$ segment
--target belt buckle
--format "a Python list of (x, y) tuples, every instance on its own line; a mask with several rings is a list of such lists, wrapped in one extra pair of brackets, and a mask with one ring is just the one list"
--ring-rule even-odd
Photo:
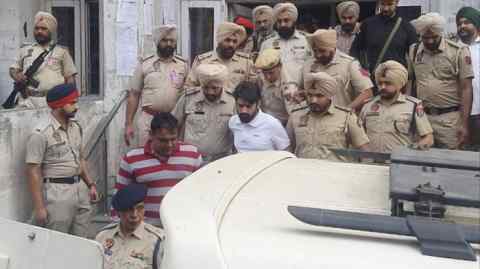
[(77, 174), (76, 176), (72, 176), (74, 183), (76, 183), (80, 182), (80, 178)]

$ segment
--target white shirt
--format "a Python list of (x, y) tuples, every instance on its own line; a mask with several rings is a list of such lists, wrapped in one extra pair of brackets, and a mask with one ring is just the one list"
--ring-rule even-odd
[(238, 115), (232, 116), (229, 121), (229, 128), (233, 134), (235, 147), (238, 152), (255, 151), (280, 150), (285, 150), (290, 145), (290, 141), (285, 129), (282, 125), (279, 120), (268, 114), (259, 111), (253, 120), (248, 123), (242, 123)]
[(472, 80), (473, 92), (473, 99), (472, 104), (471, 115), (479, 115), (480, 113), (480, 36), (469, 46), (470, 48), (471, 55), (472, 61), (472, 65), (474, 73), (474, 79)]

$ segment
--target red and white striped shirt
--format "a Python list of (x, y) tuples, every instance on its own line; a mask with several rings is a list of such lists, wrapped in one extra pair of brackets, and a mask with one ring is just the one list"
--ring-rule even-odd
[(182, 142), (178, 142), (176, 148), (167, 161), (161, 161), (153, 155), (150, 142), (147, 142), (144, 147), (131, 150), (122, 158), (115, 187), (117, 191), (131, 183), (145, 183), (148, 189), (147, 196), (145, 200), (145, 221), (151, 224), (156, 225), (160, 224), (159, 210), (162, 199), (170, 189), (184, 178), (197, 170), (201, 166), (202, 158), (196, 147)]

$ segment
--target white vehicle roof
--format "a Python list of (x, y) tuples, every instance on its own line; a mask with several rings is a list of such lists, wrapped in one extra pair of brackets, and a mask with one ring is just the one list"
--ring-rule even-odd
[[(201, 169), (180, 183), (169, 192), (162, 203), (161, 214), (167, 237), (162, 268), (167, 269), (201, 268), (218, 269), (231, 268), (235, 269), (256, 268), (352, 268), (392, 268), (479, 269), (479, 262), (442, 258), (422, 255), (417, 240), (413, 237), (313, 226), (301, 222), (289, 214), (286, 207), (291, 205), (386, 215), (390, 215), (389, 186), (389, 167), (383, 166), (342, 163), (296, 158), (288, 152), (259, 152), (238, 154), (215, 162)], [(478, 260), (480, 247), (473, 246)]]

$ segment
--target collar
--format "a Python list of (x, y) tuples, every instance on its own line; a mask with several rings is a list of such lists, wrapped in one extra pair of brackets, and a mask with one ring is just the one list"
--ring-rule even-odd
[(263, 116), (264, 113), (263, 113), (260, 108), (257, 114), (256, 114), (254, 119), (251, 121), (247, 123), (243, 123), (240, 121), (241, 124), (244, 124), (249, 125), (255, 128), (259, 126), (261, 124)]
[(338, 61), (339, 55), (339, 51), (340, 50), (336, 49), (335, 54), (332, 60), (326, 65), (324, 65), (321, 63), (315, 58), (315, 63), (320, 65), (323, 66), (328, 66), (340, 63)]
[[(54, 130), (62, 129), (63, 130), (61, 123), (50, 113), (49, 118), (50, 122), (53, 126)], [(68, 128), (72, 126), (72, 120), (69, 120), (68, 123)]]
[(334, 107), (336, 106), (333, 103), (333, 99), (329, 107), (326, 111), (319, 114), (313, 113), (309, 110), (311, 109), (308, 110), (307, 114), (312, 115), (314, 117), (322, 117), (326, 115), (327, 114), (336, 114), (334, 113), (338, 110)]
[(173, 54), (170, 58), (164, 59), (162, 59), (156, 54), (153, 59), (155, 64), (157, 62), (159, 61), (160, 62), (166, 63), (171, 62), (175, 62), (175, 59)]
[[(155, 155), (151, 146), (151, 141), (150, 139), (145, 143), (144, 148), (144, 154), (152, 157), (157, 159), (159, 158)], [(180, 145), (178, 142), (177, 143), (173, 152), (172, 155), (174, 155), (179, 151)], [(168, 156), (167, 161), (169, 158)]]
[(216, 49), (214, 49), (212, 55), (214, 58), (214, 59), (218, 60), (218, 61), (223, 63), (231, 61), (239, 61), (238, 57), (235, 52), (231, 59), (226, 60), (220, 57), (217, 52)]
[[(396, 99), (392, 102), (389, 104), (401, 103), (405, 103), (407, 100), (405, 95), (400, 92)], [(381, 99), (380, 94), (373, 99), (373, 102), (378, 103), (380, 103), (385, 104), (381, 102)]]
[(206, 99), (204, 93), (203, 95), (203, 91), (201, 88), (202, 92), (198, 101), (196, 102), (202, 102), (210, 104), (223, 104), (227, 103), (225, 96), (226, 96), (225, 90), (223, 90), (221, 95), (220, 98), (213, 102), (210, 101)]
[[(278, 79), (274, 82), (272, 83), (264, 79), (263, 82), (264, 80), (264, 86), (267, 88), (272, 87), (279, 88), (281, 86), (282, 82), (282, 74), (281, 74), (279, 79)], [(283, 72), (283, 69), (282, 70)]]
[(384, 22), (395, 22), (398, 17), (399, 17), (398, 12), (395, 12), (395, 13), (393, 17), (389, 17), (387, 18), (383, 16), (380, 14), (376, 15)]
[(417, 55), (422, 52), (426, 52), (432, 54), (433, 54), (445, 51), (447, 44), (447, 43), (444, 37), (443, 36), (439, 46), (436, 51), (431, 51), (424, 47), (424, 45), (422, 41), (419, 47)]
[[(145, 225), (143, 221), (142, 221), (132, 234), (132, 236), (140, 240), (143, 240), (145, 237)], [(115, 227), (114, 231), (114, 235), (123, 237), (122, 236), (124, 235), (121, 232), (120, 227), (120, 223)]]
[(360, 24), (358, 21), (355, 26), (353, 31), (350, 33), (345, 32), (342, 30), (341, 25), (337, 25), (335, 28), (335, 31), (336, 29), (338, 35), (350, 37), (356, 35), (360, 32)]

